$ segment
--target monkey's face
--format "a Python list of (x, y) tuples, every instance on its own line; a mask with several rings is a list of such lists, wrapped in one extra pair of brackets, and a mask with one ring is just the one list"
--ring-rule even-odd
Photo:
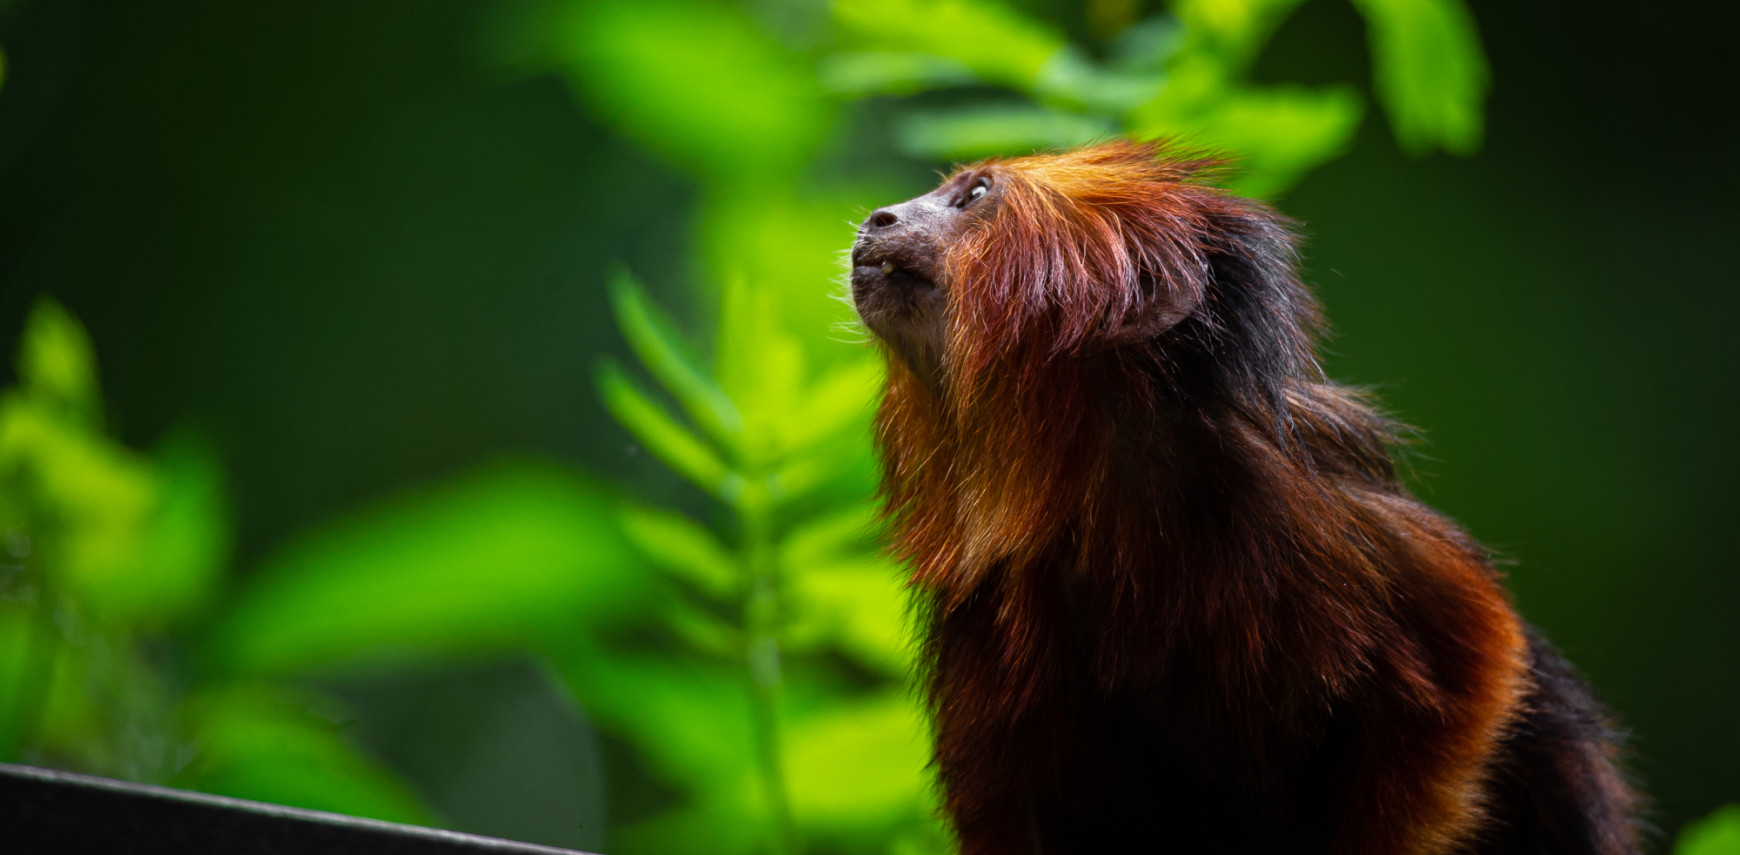
[(899, 204), (875, 210), (862, 224), (852, 252), (852, 297), (863, 322), (920, 376), (933, 384), (940, 383), (948, 315), (949, 290), (947, 254), (972, 227), (985, 221), (998, 204), (1001, 191), (995, 173), (987, 168), (964, 170), (945, 180), (936, 190)]

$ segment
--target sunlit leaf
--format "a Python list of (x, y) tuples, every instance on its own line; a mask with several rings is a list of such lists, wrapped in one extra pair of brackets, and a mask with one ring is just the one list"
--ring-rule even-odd
[(189, 705), (190, 728), (197, 735), (199, 753), (184, 784), (211, 793), (278, 804), (421, 825), (432, 825), (432, 818), (404, 783), (347, 743), (329, 720), (309, 709), (304, 699), (260, 687), (240, 687), (207, 692)]
[(711, 379), (690, 352), (673, 324), (650, 301), (642, 288), (624, 268), (612, 272), (610, 287), (612, 302), (619, 327), (645, 366), (686, 409), (691, 418), (723, 446), (730, 448), (739, 440), (743, 427), (741, 417), (733, 403)]
[(57, 413), (74, 417), (83, 424), (95, 426), (100, 420), (100, 393), (97, 382), (95, 359), (90, 340), (82, 325), (56, 301), (42, 297), (34, 306), (24, 329), (18, 357), (18, 372), (21, 383), (32, 397), (55, 409)]
[[(745, 393), (753, 393), (766, 378), (751, 372), (746, 376), (733, 368), (777, 364), (765, 345), (800, 348), (806, 370), (861, 356), (863, 337), (841, 331), (842, 324), (854, 316), (842, 299), (847, 268), (842, 259), (854, 240), (856, 228), (874, 204), (893, 203), (898, 198), (875, 199), (887, 189), (868, 187), (795, 196), (764, 187), (736, 187), (708, 195), (700, 213), (701, 251), (711, 278), (722, 286), (721, 301), (733, 291), (752, 296), (749, 316), (733, 322), (721, 317), (715, 363), (719, 383), (750, 419)], [(777, 333), (783, 341), (766, 341), (768, 333)]]
[(818, 516), (795, 526), (787, 533), (780, 545), (780, 560), (790, 573), (801, 573), (811, 566), (836, 560), (845, 552), (862, 554), (873, 541), (877, 526), (878, 512), (873, 502), (863, 501), (834, 512)]
[(1243, 72), (1277, 26), (1303, 0), (1172, 0), (1170, 6), (1181, 22), (1195, 50), (1209, 52), (1231, 72)]
[(292, 672), (323, 666), (499, 650), (587, 628), (644, 621), (657, 592), (656, 577), (614, 525), (621, 498), (596, 483), (549, 467), (496, 466), (423, 493), (413, 494), (355, 514), (299, 540), (267, 560), (205, 646), (206, 658), (235, 670), (250, 672)]
[(688, 598), (672, 597), (660, 602), (659, 608), (662, 625), (694, 651), (722, 657), (739, 657), (745, 648), (744, 635), (739, 629), (722, 618), (704, 609)]
[(1687, 825), (1680, 833), (1673, 851), (1674, 855), (1740, 855), (1740, 805), (1729, 805), (1719, 809), (1702, 819)]
[(909, 599), (902, 586), (898, 569), (888, 561), (873, 556), (857, 560), (801, 568), (790, 574), (794, 617), (788, 633), (794, 642), (807, 646), (821, 643), (838, 647), (863, 664), (896, 676), (910, 671), (912, 650), (907, 621)]
[(929, 741), (923, 716), (910, 693), (896, 691), (794, 721), (784, 734), (785, 766), (795, 814), (806, 829), (824, 832), (876, 832), (921, 816), (926, 804), (926, 766), (929, 759)]
[(820, 440), (852, 427), (863, 428), (881, 384), (886, 367), (881, 359), (861, 358), (835, 367), (821, 377), (809, 388), (792, 419), (785, 440), (789, 450), (801, 450)]
[[(60, 417), (56, 408), (14, 391), (0, 398), (0, 470), (27, 474), (37, 515), (54, 521), (58, 555), (46, 568), (54, 584), (74, 600), (100, 602), (106, 587), (125, 574), (144, 545), (147, 520), (157, 505), (160, 486), (155, 473), (145, 460), (79, 423)], [(8, 520), (3, 523), (18, 526), (24, 520)], [(130, 580), (150, 586), (150, 579)]]
[(82, 594), (85, 605), (103, 619), (124, 623), (169, 621), (196, 611), (209, 600), (228, 559), (230, 528), (217, 462), (209, 448), (191, 439), (182, 439), (166, 447), (157, 461), (157, 498), (139, 537), (102, 577), (86, 582)]
[(965, 160), (997, 155), (1013, 155), (1071, 147), (1114, 136), (1118, 130), (1113, 123), (1103, 118), (1020, 104), (978, 106), (937, 111), (917, 111), (907, 114), (896, 130), (896, 142), (903, 151), (916, 157), (946, 160)]
[(636, 439), (656, 456), (680, 474), (727, 503), (734, 503), (742, 492), (742, 479), (704, 442), (695, 436), (649, 396), (637, 388), (622, 369), (613, 362), (605, 361), (597, 371), (597, 381), (605, 404), (614, 417), (635, 435)]
[(1131, 115), (1132, 132), (1143, 137), (1168, 136), (1225, 151), (1237, 158), (1234, 189), (1246, 195), (1269, 196), (1288, 188), (1310, 169), (1347, 151), (1362, 115), (1360, 99), (1350, 88), (1338, 87), (1315, 89), (1275, 87), (1264, 89), (1237, 88), (1226, 92), (1210, 88), (1189, 95), (1169, 92)]
[(985, 80), (1021, 88), (1033, 87), (1047, 61), (1065, 46), (1061, 36), (997, 3), (972, 0), (834, 0), (834, 19), (853, 40), (869, 47), (920, 53), (957, 61)]
[(806, 362), (804, 345), (783, 327), (780, 294), (739, 278), (728, 279), (722, 298), (717, 364), (721, 385), (738, 404), (745, 418), (744, 458), (751, 472), (769, 465), (786, 451), (786, 437), (797, 429), (796, 416), (801, 397)]
[(1060, 52), (1047, 62), (1035, 84), (1035, 92), (1046, 102), (1109, 115), (1120, 114), (1154, 97), (1164, 83), (1164, 75), (1156, 71), (1136, 71), (1108, 70), (1090, 61), (1073, 48)]
[(557, 671), (594, 723), (628, 740), (649, 759), (652, 770), (670, 783), (692, 789), (739, 780), (753, 764), (746, 676), (739, 669), (663, 656), (600, 651), (578, 646), (558, 658)]
[(835, 53), (822, 59), (817, 75), (826, 92), (851, 98), (860, 98), (875, 95), (908, 95), (933, 89), (969, 84), (977, 81), (970, 68), (955, 60), (921, 53), (881, 51)]
[(768, 851), (768, 842), (775, 833), (770, 822), (763, 816), (751, 811), (745, 804), (752, 794), (745, 792), (741, 799), (729, 800), (717, 798), (710, 791), (702, 798), (661, 813), (650, 819), (612, 830), (613, 851), (654, 855), (757, 855)]
[(619, 516), (622, 530), (641, 552), (656, 565), (695, 585), (703, 591), (718, 597), (728, 596), (738, 588), (740, 572), (733, 557), (708, 529), (678, 513), (631, 505), (624, 507)]
[(737, 6), (696, 0), (568, 0), (545, 5), (546, 13), (524, 22), (519, 38), (542, 45), (543, 59), (566, 71), (571, 82), (609, 127), (623, 131), (674, 164), (725, 180), (787, 180), (822, 140), (832, 114), (803, 59), (777, 41)]
[(1484, 99), (1490, 79), (1473, 18), (1461, 0), (1353, 0), (1366, 19), (1374, 58), (1376, 85), (1398, 142), (1410, 152), (1422, 153), (1435, 147), (1458, 154), (1470, 154), (1478, 148), (1482, 137)]

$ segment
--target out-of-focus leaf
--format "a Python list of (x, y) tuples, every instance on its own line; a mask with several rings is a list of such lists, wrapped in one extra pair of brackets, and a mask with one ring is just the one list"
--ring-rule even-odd
[[(48, 675), (39, 660), (46, 652), (37, 640), (38, 626), (33, 617), (32, 606), (23, 602), (0, 600), (0, 685), (8, 688), (0, 697), (0, 757), (11, 763), (18, 758), (21, 741), (27, 737), (23, 731), (41, 721), (43, 696), (48, 689)], [(19, 592), (0, 586), (0, 590), (17, 597)]]
[(1211, 54), (1231, 72), (1243, 71), (1254, 58), (1273, 30), (1303, 0), (1172, 0), (1170, 6), (1181, 22), (1195, 50)]
[(794, 645), (828, 644), (836, 646), (862, 663), (892, 675), (906, 674), (911, 667), (911, 645), (907, 630), (908, 596), (901, 586), (898, 571), (890, 562), (872, 556), (860, 560), (810, 567), (789, 575), (795, 618), (787, 632)]
[(92, 345), (82, 325), (56, 301), (44, 297), (36, 303), (24, 328), (18, 359), (18, 371), (21, 383), (33, 398), (53, 408), (58, 415), (71, 416), (84, 425), (95, 426), (100, 420), (100, 394)]
[(795, 815), (809, 834), (872, 833), (921, 817), (926, 805), (926, 765), (930, 757), (925, 721), (913, 698), (905, 692), (892, 692), (797, 720), (785, 732), (785, 765)]
[[(772, 330), (802, 349), (802, 359), (820, 366), (859, 357), (862, 338), (844, 334), (839, 327), (854, 315), (841, 299), (847, 268), (843, 261), (859, 223), (874, 205), (896, 202), (896, 198), (877, 199), (887, 188), (848, 188), (826, 193), (787, 194), (765, 187), (737, 186), (708, 194), (700, 214), (702, 250), (710, 276), (729, 292), (753, 293), (756, 312), (773, 312), (750, 317), (748, 325), (721, 320), (715, 377), (740, 408), (747, 410), (744, 385), (752, 390), (769, 377), (739, 377), (730, 370), (731, 364), (757, 366), (770, 363), (761, 339)], [(740, 354), (736, 347), (752, 348)]]
[(1166, 94), (1132, 114), (1130, 121), (1133, 133), (1144, 137), (1171, 136), (1226, 151), (1240, 158), (1233, 188), (1249, 196), (1268, 196), (1286, 189), (1310, 169), (1346, 151), (1363, 113), (1358, 96), (1348, 88), (1334, 87), (1313, 90), (1279, 87), (1267, 89), (1244, 89), (1186, 97)]
[(210, 691), (189, 703), (189, 721), (198, 741), (198, 756), (184, 784), (212, 793), (279, 804), (420, 825), (432, 825), (432, 818), (405, 784), (341, 739), (331, 722), (311, 711), (301, 699), (265, 688), (239, 687)]
[(1168, 60), (1174, 56), (1183, 43), (1183, 28), (1173, 15), (1161, 13), (1140, 21), (1121, 32), (1108, 47), (1108, 63), (1115, 68), (1131, 72), (1162, 72)]
[(721, 302), (721, 321), (717, 360), (720, 383), (739, 406), (745, 417), (744, 459), (753, 470), (764, 467), (780, 457), (788, 447), (786, 437), (795, 429), (794, 415), (801, 399), (805, 351), (801, 343), (782, 327), (779, 294), (738, 278), (727, 280)]
[(1066, 44), (1059, 35), (1001, 5), (973, 0), (834, 0), (834, 19), (854, 41), (876, 48), (925, 54), (957, 61), (987, 81), (1025, 89), (1033, 88), (1046, 62)]
[(644, 821), (613, 830), (612, 839), (616, 848), (625, 853), (648, 853), (682, 855), (748, 855), (768, 852), (768, 842), (776, 832), (763, 813), (747, 805), (753, 794), (744, 791), (738, 799), (722, 799), (709, 790), (698, 799)]
[(674, 164), (720, 179), (778, 181), (794, 174), (822, 139), (832, 115), (805, 63), (735, 6), (694, 0), (566, 0), (545, 5), (546, 13), (524, 22), (519, 39), (543, 43), (544, 58), (566, 71), (571, 82), (610, 127), (621, 129)]
[(1097, 117), (1020, 104), (1008, 104), (908, 113), (896, 130), (896, 141), (901, 150), (916, 157), (950, 160), (967, 160), (1002, 154), (1024, 154), (1036, 151), (1072, 147), (1115, 135), (1118, 129), (1112, 122)]
[(738, 589), (740, 573), (734, 558), (705, 527), (680, 514), (638, 506), (624, 506), (619, 518), (622, 530), (644, 555), (659, 567), (668, 570), (713, 596), (726, 597)]
[(1353, 0), (1366, 19), (1374, 58), (1376, 84), (1397, 140), (1405, 150), (1418, 154), (1437, 147), (1456, 154), (1468, 155), (1479, 147), (1483, 129), (1483, 110), (1489, 75), (1473, 18), (1461, 0)]
[(742, 478), (727, 466), (716, 452), (682, 425), (661, 406), (636, 387), (623, 370), (613, 362), (607, 360), (597, 370), (597, 381), (607, 408), (648, 450), (679, 473), (728, 504), (737, 501), (742, 491)]
[(557, 672), (593, 722), (627, 739), (649, 759), (653, 770), (669, 783), (695, 789), (737, 781), (753, 764), (746, 676), (739, 669), (691, 662), (664, 656), (601, 651), (576, 645), (557, 657)]
[(663, 625), (695, 651), (722, 657), (739, 656), (745, 648), (744, 635), (737, 628), (719, 617), (701, 608), (688, 598), (673, 597), (661, 602), (660, 611)]
[(618, 325), (644, 365), (686, 409), (692, 419), (725, 448), (734, 447), (742, 434), (742, 419), (734, 404), (708, 376), (687, 348), (675, 327), (650, 301), (641, 287), (625, 269), (618, 268), (611, 274), (610, 291)]
[[(125, 573), (143, 545), (146, 522), (158, 500), (159, 483), (148, 464), (128, 450), (74, 422), (61, 418), (35, 398), (11, 392), (0, 398), (0, 475), (25, 473), (39, 512), (56, 522), (58, 557), (49, 567), (52, 584), (74, 600), (101, 599), (105, 588)], [(0, 523), (19, 525), (23, 520), (7, 520)]]
[(1674, 850), (1674, 855), (1740, 855), (1740, 805), (1728, 805), (1717, 810), (1703, 819), (1687, 825), (1679, 834)]
[(208, 601), (228, 559), (230, 529), (218, 465), (210, 448), (190, 438), (167, 445), (157, 461), (157, 499), (139, 538), (128, 553), (119, 557), (112, 570), (86, 583), (81, 592), (86, 607), (99, 619), (122, 623), (171, 620), (192, 613)]
[(789, 449), (800, 450), (852, 426), (862, 426), (870, 411), (870, 406), (881, 386), (885, 368), (881, 359), (861, 358), (835, 367), (822, 376), (810, 387), (792, 420), (785, 440)]
[(620, 497), (594, 482), (547, 467), (496, 466), (426, 493), (412, 495), (356, 515), (307, 537), (269, 558), (205, 645), (206, 658), (238, 672), (286, 673), (324, 666), (409, 657), (497, 650), (557, 636), (581, 627), (600, 627), (645, 620), (657, 592), (657, 579), (615, 526)]
[(870, 501), (864, 501), (835, 512), (813, 518), (793, 527), (787, 534), (780, 545), (780, 561), (788, 573), (799, 574), (806, 572), (812, 566), (836, 560), (846, 551), (862, 553), (863, 548), (853, 549), (868, 544), (876, 529), (878, 516), (877, 508)]
[(861, 98), (876, 95), (909, 95), (929, 90), (975, 83), (977, 79), (968, 67), (956, 60), (919, 53), (879, 51), (835, 53), (822, 59), (817, 74), (824, 90), (831, 94), (852, 98)]
[(1120, 114), (1151, 99), (1163, 85), (1164, 76), (1156, 71), (1136, 71), (1107, 70), (1093, 63), (1072, 48), (1058, 53), (1045, 65), (1035, 86), (1036, 94), (1048, 102), (1110, 115)]

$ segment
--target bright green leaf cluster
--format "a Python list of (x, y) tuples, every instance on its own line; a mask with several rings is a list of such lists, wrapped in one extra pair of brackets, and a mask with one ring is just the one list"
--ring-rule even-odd
[[(860, 358), (809, 376), (804, 342), (784, 330), (774, 293), (739, 280), (724, 288), (714, 368), (708, 373), (684, 350), (676, 332), (629, 277), (619, 273), (611, 286), (619, 326), (646, 370), (677, 404), (687, 423), (611, 363), (599, 372), (600, 391), (608, 407), (645, 447), (723, 504), (729, 522), (714, 529), (674, 512), (627, 505), (618, 522), (648, 562), (664, 571), (682, 594), (660, 606), (661, 621), (682, 646), (676, 650), (638, 650), (612, 646), (570, 648), (560, 672), (599, 722), (631, 739), (662, 778), (687, 794), (682, 805), (618, 835), (624, 851), (674, 851), (753, 852), (771, 840), (777, 850), (791, 850), (799, 839), (843, 844), (871, 840), (936, 841), (924, 768), (928, 751), (922, 717), (903, 684), (912, 664), (905, 631), (906, 602), (895, 569), (875, 551), (875, 511), (862, 491), (840, 501), (820, 498), (815, 488), (839, 477), (841, 457), (862, 456), (868, 404), (882, 377), (878, 361)], [(869, 693), (831, 665), (828, 656), (844, 656), (865, 672), (883, 675)]]
[(1673, 855), (1740, 855), (1740, 805), (1729, 805), (1719, 809), (1700, 821), (1689, 824), (1679, 833)]
[(342, 739), (328, 718), (311, 713), (325, 701), (253, 681), (212, 680), (179, 671), (157, 654), (184, 645), (213, 611), (229, 550), (230, 528), (217, 464), (207, 446), (187, 436), (170, 441), (156, 455), (139, 455), (104, 434), (95, 358), (83, 327), (59, 305), (44, 299), (33, 311), (24, 330), (17, 365), (20, 386), (0, 393), (0, 759), (71, 766), (108, 775), (386, 819), (427, 822), (428, 816), (405, 786)]
[(1472, 16), (1459, 0), (1353, 0), (1368, 22), (1375, 61), (1378, 89), (1398, 141), (1408, 150), (1419, 154), (1436, 147), (1458, 154), (1469, 154), (1478, 148), (1482, 137), (1484, 96), (1490, 79)]

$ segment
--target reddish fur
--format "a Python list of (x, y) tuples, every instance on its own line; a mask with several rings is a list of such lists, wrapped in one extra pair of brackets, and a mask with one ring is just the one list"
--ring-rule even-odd
[[(1279, 839), (1297, 851), (1433, 854), (1466, 850), (1489, 835), (1490, 779), (1532, 684), (1526, 636), (1482, 548), (1448, 520), (1407, 495), (1390, 464), (1391, 429), (1358, 393), (1328, 383), (1314, 360), (1317, 307), (1293, 274), (1291, 236), (1267, 208), (1197, 183), (1212, 163), (1177, 159), (1151, 144), (1115, 143), (1077, 151), (976, 165), (1001, 185), (997, 210), (948, 248), (942, 266), (949, 310), (941, 388), (894, 358), (877, 424), (886, 502), (926, 614), (937, 767), (965, 854), (1113, 849), (1131, 843), (1120, 818), (1149, 799), (1180, 804), (1200, 792), (1203, 803), (1167, 820), (1189, 842), (1190, 812), (1276, 826), (1249, 835), (1252, 847)], [(1239, 324), (1255, 327), (1266, 351), (1260, 358), (1234, 359)], [(1231, 288), (1240, 270), (1267, 277), (1269, 291), (1245, 302)], [(1254, 240), (1275, 250), (1270, 258), (1238, 258)], [(1607, 852), (1632, 851), (1627, 823)], [(1165, 849), (1173, 831), (1156, 826), (1151, 849)], [(1215, 849), (1239, 851), (1237, 827)], [(1134, 771), (1118, 765), (1127, 756), (1155, 768)], [(1098, 849), (1082, 835), (1106, 834)]]

